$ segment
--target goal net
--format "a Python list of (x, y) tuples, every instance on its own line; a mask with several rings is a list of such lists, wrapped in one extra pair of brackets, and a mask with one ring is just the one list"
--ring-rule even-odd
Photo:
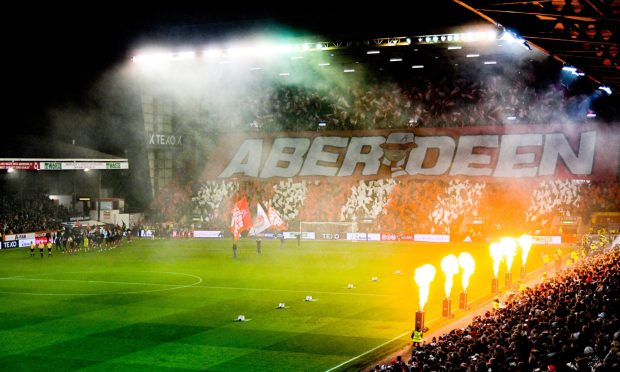
[(300, 221), (299, 231), (302, 238), (325, 240), (346, 240), (348, 234), (357, 232), (357, 222), (338, 222), (308, 221)]

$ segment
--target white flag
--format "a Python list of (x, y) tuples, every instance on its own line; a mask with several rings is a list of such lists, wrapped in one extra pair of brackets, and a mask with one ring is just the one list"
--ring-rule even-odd
[(254, 220), (254, 225), (250, 230), (249, 235), (256, 235), (262, 232), (271, 226), (271, 224), (267, 215), (261, 205), (257, 203), (257, 214)]
[(284, 230), (286, 228), (286, 224), (279, 214), (273, 207), (269, 206), (268, 210), (268, 214), (271, 225), (276, 227), (280, 230)]

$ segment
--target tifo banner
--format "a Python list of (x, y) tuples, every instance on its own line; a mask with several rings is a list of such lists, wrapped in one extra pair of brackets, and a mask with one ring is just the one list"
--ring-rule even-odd
[(209, 158), (205, 179), (258, 179), (312, 177), (364, 178), (369, 179), (405, 176), (426, 178), (443, 177), (479, 177), (491, 179), (537, 178), (541, 177), (615, 180), (618, 169), (620, 134), (605, 125), (585, 124), (581, 125), (522, 125), (455, 128), (419, 128), (407, 130), (380, 130), (336, 132), (273, 133), (268, 135), (235, 133), (223, 135)]

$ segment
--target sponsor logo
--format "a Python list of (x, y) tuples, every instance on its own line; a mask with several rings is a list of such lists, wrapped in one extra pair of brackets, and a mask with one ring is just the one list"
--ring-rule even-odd
[(162, 134), (150, 133), (148, 136), (148, 144), (152, 146), (171, 146), (169, 147), (178, 146), (183, 146), (183, 135), (166, 134)]
[(43, 169), (46, 170), (62, 170), (62, 163), (60, 162), (43, 162)]
[(12, 240), (14, 241), (6, 241), (2, 242), (2, 248), (17, 248), (18, 246), (18, 241), (16, 240)]
[(395, 234), (381, 234), (381, 240), (384, 241), (396, 241), (397, 239), (397, 235)]

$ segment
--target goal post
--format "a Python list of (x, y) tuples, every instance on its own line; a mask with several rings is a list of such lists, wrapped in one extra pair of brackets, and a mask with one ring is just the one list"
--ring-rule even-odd
[(325, 240), (346, 240), (348, 233), (357, 233), (357, 222), (340, 222), (318, 221), (300, 221), (299, 226), (299, 233), (303, 239), (305, 235), (308, 236), (314, 234), (312, 239)]

